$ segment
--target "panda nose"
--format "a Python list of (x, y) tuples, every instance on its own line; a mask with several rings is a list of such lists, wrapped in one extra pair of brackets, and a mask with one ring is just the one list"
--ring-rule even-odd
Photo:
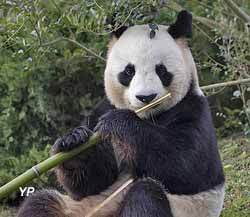
[(139, 100), (144, 103), (149, 103), (154, 99), (156, 99), (154, 98), (158, 95), (156, 94), (152, 94), (150, 95), (136, 95), (136, 98)]

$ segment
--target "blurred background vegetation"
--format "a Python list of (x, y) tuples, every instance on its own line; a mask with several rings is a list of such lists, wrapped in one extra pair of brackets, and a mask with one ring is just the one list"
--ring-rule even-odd
[[(223, 82), (240, 79), (250, 78), (250, 0), (198, 0), (188, 1), (180, 0), (176, 1), (158, 0), (116, 0), (112, 1), (90, 0), (0, 0), (0, 7), (0, 180), (1, 186), (40, 161), (48, 157), (49, 150), (56, 138), (80, 124), (84, 117), (95, 104), (102, 99), (104, 94), (103, 85), (103, 75), (109, 34), (112, 29), (124, 25), (145, 24), (151, 22), (167, 25), (174, 21), (178, 11), (184, 8), (192, 12), (194, 19), (194, 34), (190, 42), (193, 54), (198, 68), (201, 85)], [(250, 140), (250, 84), (227, 87), (223, 87), (206, 91), (210, 103), (219, 140), (224, 165), (228, 180), (227, 195), (223, 216), (250, 216), (250, 177)], [(55, 185), (52, 173), (48, 173), (29, 185), (37, 188)], [(18, 191), (3, 202), (14, 205), (19, 199)], [(116, 15), (114, 25), (111, 25), (114, 12)]]

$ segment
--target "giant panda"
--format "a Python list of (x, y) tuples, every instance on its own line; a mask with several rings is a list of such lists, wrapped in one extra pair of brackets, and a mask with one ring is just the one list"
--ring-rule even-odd
[[(36, 193), (26, 199), (19, 210), (18, 217), (84, 217), (130, 177), (136, 180), (93, 216), (101, 217), (219, 217), (223, 206), (225, 181), (214, 129), (208, 103), (200, 88), (195, 64), (187, 42), (192, 32), (192, 15), (186, 11), (181, 11), (178, 15), (176, 22), (169, 26), (160, 25), (153, 29), (148, 25), (138, 25), (130, 27), (122, 27), (112, 33), (110, 41), (104, 78), (106, 97), (93, 111), (84, 124), (56, 141), (52, 148), (52, 154), (72, 149), (87, 141), (95, 130), (102, 135), (102, 140), (94, 147), (57, 167), (56, 172), (59, 183), (63, 186), (68, 196), (53, 190), (43, 190)], [(156, 107), (137, 114), (136, 110), (168, 93), (171, 93), (171, 98)]]

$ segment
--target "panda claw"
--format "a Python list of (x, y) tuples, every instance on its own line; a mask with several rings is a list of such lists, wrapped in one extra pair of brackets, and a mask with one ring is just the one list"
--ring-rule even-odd
[(86, 127), (85, 126), (81, 126), (71, 131), (73, 132), (69, 133), (62, 137), (58, 138), (52, 147), (52, 153), (55, 154), (59, 152), (65, 151), (69, 151), (73, 149), (86, 142), (92, 134), (92, 131)]

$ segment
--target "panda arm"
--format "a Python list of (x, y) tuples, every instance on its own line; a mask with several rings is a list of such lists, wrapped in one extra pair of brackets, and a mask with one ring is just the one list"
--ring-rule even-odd
[[(103, 141), (98, 143), (98, 144), (87, 151), (78, 155), (72, 159), (68, 160), (61, 165), (56, 168), (57, 179), (67, 192), (73, 199), (78, 200), (86, 196), (96, 194), (104, 190), (113, 183), (116, 179), (118, 175), (118, 170), (116, 160), (114, 154), (113, 148), (109, 140), (103, 140)], [(92, 133), (93, 128), (96, 124), (98, 117), (104, 113), (112, 107), (107, 100), (103, 100), (92, 112), (90, 116), (86, 118), (82, 125), (74, 130), (70, 133), (58, 139), (56, 143), (52, 146), (52, 153), (54, 154), (60, 151), (66, 151), (76, 147), (88, 140)]]
[(167, 125), (160, 125), (154, 124), (148, 121), (142, 120), (133, 112), (128, 110), (114, 110), (103, 116), (100, 120), (96, 128), (100, 132), (105, 135), (109, 134), (130, 149), (133, 156), (129, 156), (134, 166), (134, 175), (137, 177), (151, 177), (162, 182), (166, 188), (168, 188), (171, 193), (190, 194), (206, 190), (213, 187), (217, 184), (221, 184), (224, 180), (223, 174), (217, 149), (216, 141), (210, 116), (206, 111), (201, 121), (186, 117), (185, 121), (178, 119), (172, 123)]

